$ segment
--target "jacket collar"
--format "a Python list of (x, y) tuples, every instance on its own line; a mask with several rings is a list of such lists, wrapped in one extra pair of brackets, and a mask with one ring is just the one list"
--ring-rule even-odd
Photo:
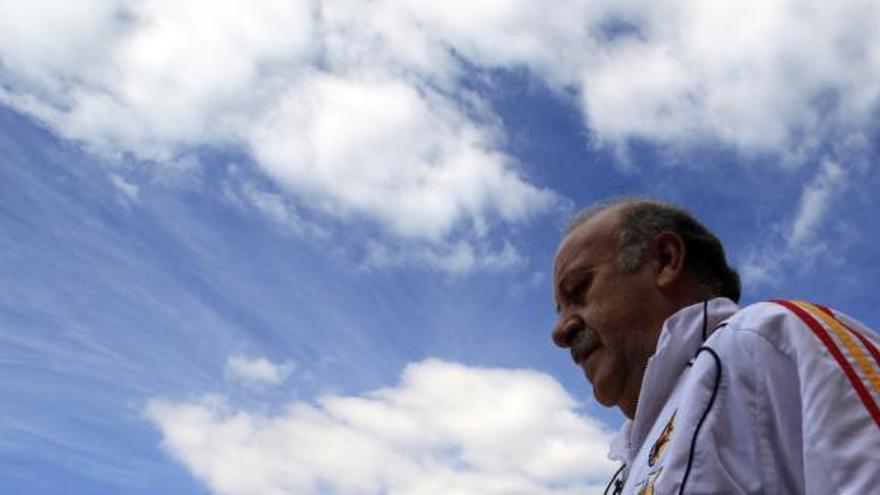
[(612, 441), (609, 454), (610, 458), (627, 462), (631, 461), (641, 446), (676, 385), (680, 376), (703, 343), (704, 309), (705, 303), (705, 315), (706, 337), (714, 331), (718, 325), (738, 311), (737, 303), (725, 298), (716, 298), (705, 302), (701, 302), (681, 309), (666, 320), (662, 328), (655, 353), (648, 361), (640, 392), (634, 420), (626, 422)]

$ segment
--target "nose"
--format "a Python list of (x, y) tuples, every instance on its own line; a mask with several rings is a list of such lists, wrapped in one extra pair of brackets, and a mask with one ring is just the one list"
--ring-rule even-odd
[(575, 315), (561, 318), (552, 331), (552, 341), (558, 346), (564, 348), (569, 347), (575, 333), (584, 328), (584, 322), (579, 316)]

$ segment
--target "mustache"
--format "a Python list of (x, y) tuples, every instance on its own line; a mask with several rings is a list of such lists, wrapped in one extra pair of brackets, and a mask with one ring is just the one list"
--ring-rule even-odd
[(600, 343), (599, 335), (595, 330), (587, 326), (584, 327), (584, 328), (575, 333), (570, 342), (570, 351), (572, 358), (576, 364), (580, 365), (581, 360), (594, 348)]

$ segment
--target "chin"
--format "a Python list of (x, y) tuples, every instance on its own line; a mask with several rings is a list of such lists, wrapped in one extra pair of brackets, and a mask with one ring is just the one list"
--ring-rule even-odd
[(598, 369), (594, 375), (595, 380), (591, 380), (593, 394), (596, 401), (606, 407), (616, 407), (619, 403), (621, 387), (617, 380), (612, 376), (608, 376), (608, 373), (602, 373), (602, 371), (611, 371), (609, 370)]
[(605, 407), (609, 407), (616, 406), (617, 402), (612, 398), (598, 390), (594, 386), (593, 392), (595, 400)]

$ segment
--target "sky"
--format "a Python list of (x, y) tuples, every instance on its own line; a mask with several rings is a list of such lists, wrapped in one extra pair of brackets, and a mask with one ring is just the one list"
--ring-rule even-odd
[(1, 2), (0, 16), (0, 484), (12, 494), (552, 494), (599, 493), (616, 466), (606, 460), (606, 444), (624, 418), (596, 403), (582, 372), (548, 338), (555, 318), (550, 276), (553, 258), (567, 220), (585, 205), (619, 195), (645, 195), (681, 204), (719, 235), (744, 282), (743, 304), (774, 298), (800, 298), (828, 304), (878, 329), (880, 173), (880, 4), (872, 0), (811, 3), (785, 0), (711, 1), (540, 1), (283, 0), (228, 1), (108, 0)]

